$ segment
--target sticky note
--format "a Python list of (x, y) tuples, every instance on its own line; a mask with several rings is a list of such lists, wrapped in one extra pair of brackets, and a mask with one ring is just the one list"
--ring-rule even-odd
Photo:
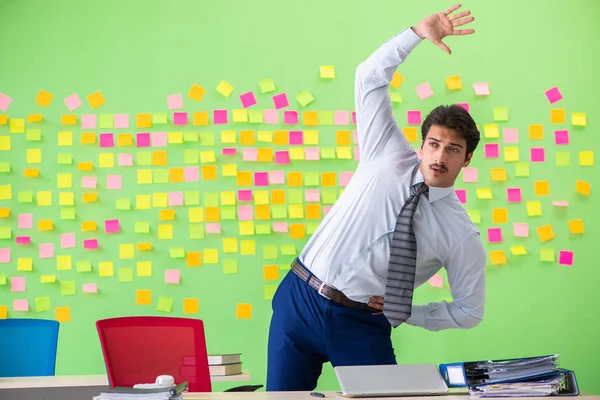
[(494, 208), (492, 211), (492, 219), (493, 223), (504, 223), (508, 222), (508, 209), (504, 208)]
[(334, 79), (335, 77), (335, 70), (333, 65), (329, 65), (325, 66), (320, 66), (319, 70), (320, 72), (320, 77), (324, 79)]
[(82, 287), (82, 292), (85, 293), (97, 293), (98, 291), (98, 289), (97, 284), (83, 284)]
[(462, 169), (462, 175), (463, 181), (464, 183), (468, 183), (477, 182), (478, 180), (478, 175), (477, 171), (478, 171), (476, 167), (466, 167)]
[(458, 90), (463, 88), (463, 87), (460, 76), (449, 76), (445, 78), (445, 79), (447, 87), (449, 90)]
[(490, 256), (490, 260), (492, 265), (502, 265), (506, 264), (506, 255), (504, 251), (502, 250), (496, 250), (494, 251), (490, 251), (489, 256)]
[(557, 130), (554, 132), (555, 144), (558, 145), (565, 145), (569, 144), (569, 135), (568, 130)]
[(490, 188), (477, 188), (476, 191), (476, 195), (478, 199), (492, 199), (493, 197), (492, 192)]
[(498, 125), (496, 124), (485, 124), (484, 127), (484, 137), (487, 138), (499, 138), (500, 134)]
[(518, 129), (516, 128), (504, 128), (503, 131), (503, 139), (505, 143), (517, 143), (518, 141)]
[(88, 272), (92, 271), (92, 266), (90, 261), (84, 260), (82, 261), (77, 261), (76, 264), (76, 268), (77, 272)]
[(225, 97), (229, 97), (233, 90), (234, 89), (232, 85), (231, 85), (227, 82), (223, 80), (219, 84), (216, 89), (219, 93)]
[(151, 304), (151, 290), (136, 290), (136, 304), (141, 305), (147, 305)]
[(508, 113), (508, 108), (506, 107), (495, 107), (493, 112), (494, 117), (494, 121), (502, 122), (504, 121), (508, 121), (509, 118)]
[(17, 262), (17, 270), (20, 271), (31, 271), (33, 270), (32, 259), (30, 258), (19, 258)]
[(303, 107), (305, 107), (311, 103), (316, 99), (314, 97), (309, 91), (305, 90), (303, 91), (297, 95), (296, 99), (299, 104)]
[(559, 253), (559, 265), (571, 266), (573, 265), (574, 253), (571, 251), (564, 250), (560, 250)]
[(523, 245), (520, 245), (516, 246), (511, 246), (510, 250), (512, 255), (526, 255), (528, 254), (526, 249)]
[(545, 160), (545, 149), (542, 147), (538, 148), (531, 148), (530, 151), (531, 158), (531, 162), (544, 162)]
[(97, 250), (99, 246), (98, 241), (98, 239), (88, 239), (84, 240), (84, 249), (89, 250)]
[(544, 138), (544, 132), (543, 125), (539, 124), (530, 124), (529, 127), (529, 136), (530, 140), (543, 140)]
[(395, 89), (399, 88), (403, 82), (404, 81), (404, 77), (397, 72), (394, 72), (392, 79), (390, 82), (390, 86)]
[(592, 151), (580, 151), (579, 154), (579, 165), (582, 166), (593, 166), (594, 164), (594, 152)]
[(48, 108), (53, 98), (53, 94), (43, 90), (40, 90), (37, 95), (35, 103), (44, 107)]
[(236, 309), (236, 318), (241, 319), (251, 319), (252, 313), (252, 304), (240, 303), (238, 303)]
[(98, 265), (99, 273), (99, 277), (110, 277), (114, 276), (114, 266), (113, 262), (107, 261), (103, 262), (100, 262)]
[(169, 224), (159, 224), (158, 227), (158, 238), (161, 240), (169, 240), (173, 239), (173, 225)]
[(167, 96), (167, 101), (169, 110), (178, 109), (183, 108), (183, 99), (181, 94), (175, 94)]
[(484, 147), (484, 154), (486, 158), (498, 158), (499, 156), (499, 148), (498, 144), (494, 143), (486, 143)]
[(70, 255), (61, 255), (56, 257), (57, 261), (57, 270), (61, 271), (70, 270), (72, 269), (72, 260)]
[(516, 203), (521, 202), (522, 199), (521, 190), (520, 188), (507, 188), (507, 201), (510, 203)]
[(110, 220), (106, 220), (105, 223), (105, 229), (106, 233), (116, 233), (120, 232), (120, 227), (119, 220), (117, 219), (114, 219)]
[(54, 256), (54, 244), (52, 243), (40, 243), (39, 246), (39, 257), (43, 259), (46, 258), (53, 258)]
[(488, 228), (487, 235), (488, 233), (488, 242), (493, 243), (498, 243), (502, 242), (502, 232), (501, 228)]
[(76, 293), (75, 285), (75, 281), (62, 281), (60, 287), (61, 285), (61, 294), (62, 296), (75, 295)]
[(587, 182), (578, 179), (576, 182), (576, 192), (580, 193), (584, 195), (589, 196), (591, 191), (591, 184)]
[(577, 126), (587, 126), (587, 120), (586, 115), (585, 113), (573, 112), (571, 115), (572, 125)]
[(526, 202), (527, 212), (528, 216), (541, 216), (542, 214), (541, 202), (539, 201), (528, 201), (530, 202)]
[(577, 219), (575, 220), (569, 220), (568, 223), (569, 229), (572, 234), (581, 234), (585, 233), (585, 231), (582, 219)]
[(545, 196), (550, 194), (550, 192), (549, 181), (545, 180), (543, 181), (534, 181), (534, 192), (536, 196)]
[(260, 80), (259, 83), (260, 90), (262, 94), (272, 92), (276, 90), (276, 87), (273, 79), (271, 78), (267, 78)]
[(48, 296), (42, 296), (44, 297), (39, 297), (35, 298), (36, 310), (37, 313), (42, 312), (50, 310), (50, 297)]
[(474, 89), (475, 95), (479, 96), (483, 96), (490, 95), (489, 83), (485, 82), (476, 82), (478, 83), (473, 83), (473, 87)]
[(257, 104), (257, 102), (253, 92), (249, 90), (249, 92), (244, 93), (239, 96), (240, 101), (243, 107), (246, 108), (250, 107), (256, 104)]
[(540, 248), (540, 260), (546, 262), (554, 262), (555, 260), (555, 254), (554, 249), (550, 248)]
[(97, 92), (93, 93), (87, 97), (89, 102), (92, 109), (95, 109), (105, 104), (105, 100), (101, 92), (97, 91)]
[(551, 109), (550, 112), (550, 120), (552, 124), (562, 124), (566, 123), (566, 113), (565, 109)]
[(27, 312), (29, 309), (29, 304), (27, 299), (16, 299), (14, 300), (13, 301), (13, 310), (16, 311), (23, 312)]
[(550, 104), (553, 104), (563, 98), (561, 93), (559, 89), (556, 87), (552, 87), (554, 88), (548, 89), (545, 93), (545, 94)]
[(11, 292), (25, 292), (26, 290), (26, 278), (24, 277), (12, 277), (11, 280)]
[(201, 86), (197, 84), (193, 84), (188, 93), (187, 96), (197, 102), (200, 102), (203, 98), (206, 92), (206, 89)]
[(133, 259), (134, 257), (134, 245), (132, 244), (125, 244), (123, 243), (119, 245), (120, 252), (119, 250), (120, 258), (123, 259)]
[(546, 224), (537, 228), (537, 232), (541, 242), (545, 242), (554, 239), (555, 237), (552, 227), (550, 224)]
[(514, 164), (515, 166), (515, 176), (518, 177), (527, 177), (530, 175), (530, 171), (529, 164), (525, 162), (518, 162)]
[(164, 278), (165, 283), (170, 284), (180, 284), (181, 277), (180, 272), (180, 270), (168, 269), (166, 270), (165, 271), (165, 280)]
[(424, 100), (430, 97), (434, 94), (432, 89), (429, 83), (427, 82), (426, 82), (419, 85), (415, 88), (416, 93), (420, 100)]

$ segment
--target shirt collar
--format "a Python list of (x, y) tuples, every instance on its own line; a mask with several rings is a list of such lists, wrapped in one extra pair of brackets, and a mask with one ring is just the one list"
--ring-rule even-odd
[[(430, 204), (448, 195), (454, 191), (454, 185), (448, 187), (429, 187), (429, 193), (428, 198)], [(419, 167), (417, 165), (416, 171), (413, 175), (411, 186), (420, 182), (424, 182), (424, 178), (420, 171)]]

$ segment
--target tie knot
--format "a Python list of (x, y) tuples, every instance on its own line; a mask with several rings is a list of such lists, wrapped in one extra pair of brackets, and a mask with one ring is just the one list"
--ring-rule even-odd
[(429, 188), (423, 181), (412, 186), (410, 190), (411, 194), (412, 195), (416, 195), (420, 196), (420, 195), (428, 192)]

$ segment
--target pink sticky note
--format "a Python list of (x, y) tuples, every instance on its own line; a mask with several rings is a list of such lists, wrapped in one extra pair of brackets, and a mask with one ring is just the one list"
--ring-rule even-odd
[(213, 113), (213, 123), (216, 124), (227, 124), (228, 120), (228, 111), (226, 110), (214, 110)]
[(433, 95), (433, 91), (429, 83), (427, 82), (426, 82), (420, 85), (418, 85), (415, 89), (415, 90), (418, 96), (421, 100), (425, 100)]
[(498, 158), (499, 156), (499, 145), (496, 143), (489, 143), (484, 145), (484, 153), (486, 158)]
[(360, 151), (359, 146), (354, 146), (354, 160), (358, 162), (359, 160), (360, 162)]
[(223, 156), (236, 156), (237, 154), (237, 149), (235, 148), (223, 148), (222, 151)]
[(341, 172), (340, 175), (340, 186), (343, 187), (347, 186), (354, 174), (354, 172), (350, 171), (346, 172)]
[(16, 236), (16, 244), (27, 245), (31, 243), (31, 240), (29, 236)]
[(101, 148), (114, 147), (114, 137), (113, 133), (100, 133), (100, 146)]
[(12, 277), (11, 280), (11, 292), (25, 292), (26, 290), (26, 282), (25, 277)]
[(521, 190), (520, 188), (507, 188), (507, 201), (510, 203), (516, 203), (521, 202), (522, 199)]
[(487, 82), (481, 82), (477, 83), (473, 84), (475, 94), (480, 96), (483, 95), (489, 95), (490, 91), (489, 86)]
[(151, 146), (151, 142), (150, 133), (138, 133), (136, 136), (136, 143), (137, 147), (149, 147)]
[(199, 181), (199, 168), (197, 167), (184, 167), (184, 181), (186, 182), (190, 182)]
[(462, 169), (463, 181), (463, 182), (467, 182), (471, 183), (479, 181), (478, 180), (478, 171), (476, 167), (466, 167)]
[(180, 270), (167, 269), (166, 271), (165, 269), (165, 283), (174, 284), (180, 284)]
[(571, 266), (573, 265), (574, 253), (573, 251), (561, 250), (559, 252), (559, 263), (560, 265)]
[(357, 130), (354, 130), (352, 131), (353, 135), (353, 142), (354, 144), (358, 144), (358, 135)]
[(220, 234), (221, 232), (221, 228), (220, 223), (212, 223), (210, 224), (206, 224), (206, 231), (207, 233), (216, 234)]
[(248, 190), (246, 189), (244, 190), (238, 190), (238, 200), (241, 201), (252, 201), (252, 190)]
[(554, 201), (552, 204), (557, 207), (568, 207), (568, 201)]
[(294, 130), (295, 131), (289, 131), (289, 144), (292, 145), (302, 145), (303, 143), (303, 132)]
[(279, 115), (277, 110), (275, 109), (265, 109), (263, 113), (263, 117), (265, 125), (266, 124), (277, 124), (279, 121)]
[(174, 112), (173, 115), (173, 125), (175, 125), (184, 126), (188, 124), (188, 113), (186, 112)]
[(48, 258), (53, 258), (54, 256), (54, 244), (52, 243), (42, 243), (40, 244), (39, 245), (39, 258), (45, 259)]
[(75, 233), (65, 233), (60, 235), (61, 247), (61, 248), (65, 249), (66, 248), (75, 248), (76, 246), (76, 240)]
[(33, 224), (33, 218), (32, 214), (19, 214), (18, 217), (18, 228), (21, 229), (25, 229), (32, 228)]
[(529, 227), (528, 223), (519, 223), (515, 222), (513, 225), (513, 235), (516, 237), (528, 237), (529, 235)]
[(316, 161), (320, 160), (320, 152), (319, 148), (310, 148), (306, 147), (304, 153), (305, 151), (305, 160), (314, 161)]
[(254, 175), (254, 185), (257, 186), (268, 186), (269, 184), (268, 176), (268, 172), (255, 172)]
[(273, 222), (272, 226), (274, 232), (285, 233), (289, 232), (288, 231), (288, 223), (286, 222)]
[(16, 299), (14, 300), (13, 301), (13, 309), (14, 311), (25, 312), (29, 311), (29, 307), (28, 300), (26, 299)]
[(502, 242), (502, 229), (500, 228), (488, 228), (487, 232), (488, 234), (488, 242), (493, 243), (498, 243)]
[(326, 216), (329, 212), (331, 210), (332, 206), (324, 206), (323, 208), (324, 212), (324, 216)]
[(284, 171), (270, 171), (270, 182), (272, 185), (275, 184), (285, 184), (285, 175)]
[(439, 288), (443, 288), (443, 279), (441, 275), (437, 274), (434, 274), (428, 281), (428, 282), (431, 286)]
[(97, 239), (88, 239), (84, 240), (84, 249), (87, 250), (97, 250), (99, 246), (98, 241)]
[(408, 111), (407, 112), (407, 124), (412, 125), (420, 125), (422, 122), (422, 118), (421, 111), (419, 110), (410, 110)]
[(0, 110), (5, 111), (7, 111), (8, 108), (12, 102), (12, 98), (11, 98), (6, 95), (2, 93), (0, 93)]
[(97, 118), (95, 114), (83, 114), (81, 117), (81, 128), (84, 129), (95, 129), (96, 127), (97, 122)]
[(545, 160), (545, 152), (544, 148), (531, 148), (530, 152), (531, 156), (531, 161), (534, 162), (544, 162)]
[(241, 205), (243, 206), (238, 206), (238, 219), (242, 221), (252, 220), (254, 219), (253, 214), (253, 206), (249, 205)]
[(11, 255), (10, 248), (0, 248), (0, 263), (10, 263), (11, 259)]
[(247, 108), (257, 104), (254, 94), (251, 90), (239, 96), (241, 103), (244, 108)]
[(178, 109), (183, 108), (183, 102), (182, 95), (180, 94), (175, 94), (173, 95), (169, 95), (167, 101), (168, 99), (168, 106), (169, 110)]
[(151, 142), (153, 147), (166, 147), (168, 143), (168, 137), (166, 132), (153, 132), (152, 134), (152, 138)]
[(132, 166), (133, 164), (133, 160), (132, 155), (127, 153), (122, 153), (124, 154), (118, 154), (118, 165), (121, 166)]
[(273, 103), (276, 110), (278, 110), (282, 108), (288, 107), (289, 105), (288, 99), (286, 93), (283, 93), (272, 96)]
[(298, 124), (298, 113), (295, 111), (284, 111), (284, 124), (289, 125), (294, 125)]
[(555, 144), (558, 145), (564, 145), (569, 144), (569, 135), (568, 130), (557, 130), (553, 133), (555, 133)]
[(334, 124), (337, 125), (348, 125), (349, 117), (349, 112), (345, 110), (337, 110), (339, 111), (334, 111)]
[(356, 125), (357, 121), (356, 117), (356, 113), (354, 110), (351, 115), (352, 123), (354, 125)]
[(242, 157), (243, 161), (254, 161), (254, 162), (258, 161), (258, 149), (256, 148), (244, 148), (242, 151)]
[(73, 94), (64, 99), (64, 101), (69, 111), (73, 111), (78, 108), (83, 104), (76, 92), (74, 93)]
[(290, 164), (290, 162), (289, 151), (285, 150), (287, 151), (276, 151), (275, 154), (275, 163), (278, 164)]
[(305, 201), (308, 202), (320, 202), (320, 189), (309, 189), (305, 190)]
[(129, 128), (129, 115), (127, 114), (115, 114), (114, 117), (114, 127), (117, 129), (125, 129)]
[(86, 176), (82, 177), (82, 184), (81, 184), (83, 188), (91, 188), (95, 189), (97, 186), (97, 177), (93, 176)]
[(516, 128), (504, 128), (503, 131), (503, 137), (504, 143), (517, 143), (518, 141), (518, 129)]
[(122, 175), (108, 175), (106, 179), (107, 179), (107, 183), (106, 183), (108, 191), (109, 190), (121, 190), (122, 188)]
[(85, 293), (97, 293), (98, 291), (97, 284), (83, 284), (82, 287), (82, 292)]
[(461, 107), (467, 111), (468, 112), (470, 111), (470, 107), (468, 103), (457, 103), (457, 105)]
[(117, 219), (112, 219), (110, 220), (105, 220), (105, 232), (108, 233), (116, 233), (120, 232), (120, 227), (119, 220)]
[(557, 87), (553, 87), (545, 92), (545, 94), (550, 104), (553, 104), (558, 101), (562, 99), (563, 97), (561, 93)]
[(183, 192), (169, 192), (168, 195), (168, 203), (169, 207), (182, 206), (183, 206), (184, 202), (184, 197)]
[(465, 189), (455, 189), (455, 192), (459, 200), (462, 204), (466, 204), (467, 200), (467, 193)]

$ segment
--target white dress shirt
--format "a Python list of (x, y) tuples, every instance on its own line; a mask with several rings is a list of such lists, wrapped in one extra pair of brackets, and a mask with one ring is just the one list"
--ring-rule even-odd
[[(403, 63), (411, 51), (423, 40), (408, 28), (387, 41), (357, 67), (355, 82), (355, 102), (357, 121), (357, 130), (361, 159), (352, 179), (310, 239), (299, 256), (300, 261), (320, 279), (345, 293), (350, 299), (366, 303), (371, 295), (384, 296), (392, 237), (398, 216), (413, 184), (424, 181), (420, 171), (413, 172), (420, 161), (417, 154), (399, 128), (392, 113), (388, 86), (399, 64)], [(413, 223), (417, 244), (415, 288), (423, 284), (443, 267), (446, 269), (453, 300), (413, 306), (411, 316), (406, 323), (433, 331), (451, 328), (469, 328), (479, 324), (484, 313), (486, 256), (477, 227), (472, 222), (456, 195), (453, 187), (444, 188), (430, 187), (428, 196), (421, 196)]]

